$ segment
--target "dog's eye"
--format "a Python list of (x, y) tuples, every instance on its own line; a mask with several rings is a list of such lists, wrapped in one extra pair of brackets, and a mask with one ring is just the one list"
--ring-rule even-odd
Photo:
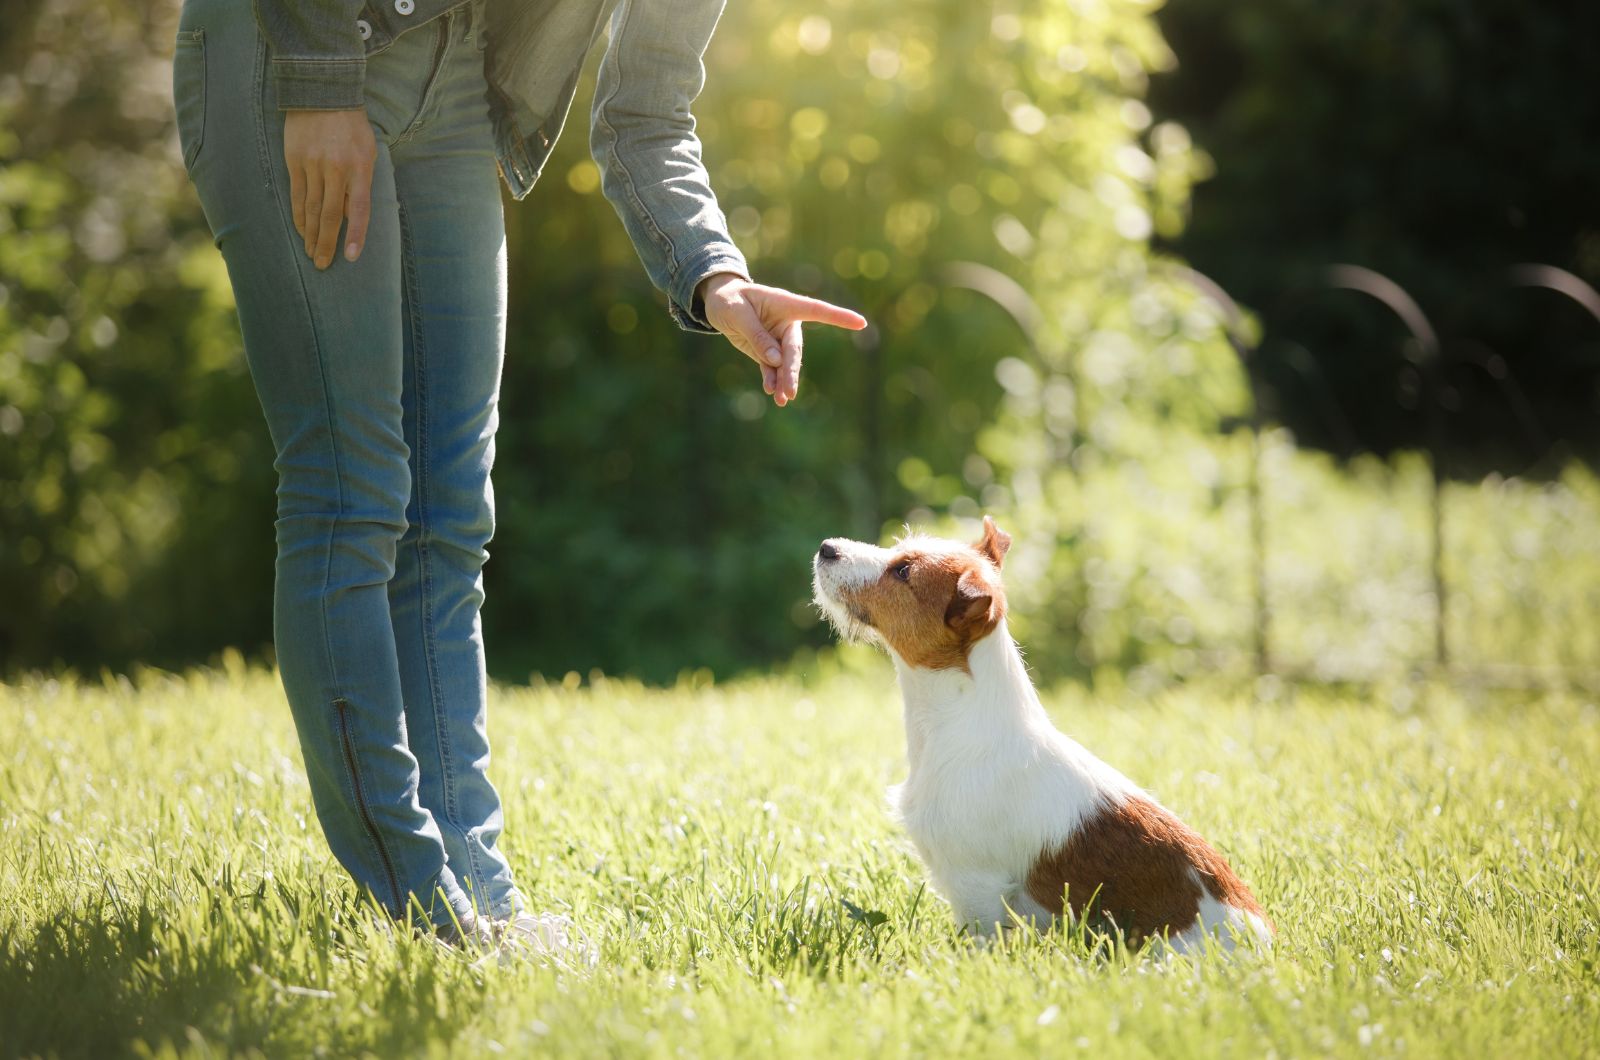
[(911, 563), (907, 561), (899, 564), (891, 568), (891, 573), (899, 580), (903, 582), (908, 582), (910, 577)]

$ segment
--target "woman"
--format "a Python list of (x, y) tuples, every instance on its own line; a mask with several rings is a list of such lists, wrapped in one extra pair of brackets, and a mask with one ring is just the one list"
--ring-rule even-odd
[(318, 815), (335, 856), (393, 917), (420, 923), (448, 938), (519, 938), (535, 947), (562, 944), (559, 922), (529, 914), (500, 848), (501, 801), (488, 779), (481, 572), (494, 523), (490, 481), (506, 304), (504, 228), (496, 168), (519, 200), (532, 188), (566, 117), (584, 56), (609, 17), (610, 34), (593, 105), (591, 142), (605, 188), (675, 318), (687, 329), (720, 333), (759, 365), (764, 388), (781, 407), (797, 393), (803, 320), (860, 329), (866, 322), (851, 311), (751, 282), (708, 183), (688, 106), (703, 84), (702, 58), (723, 0), (256, 0), (253, 15), (244, 0), (186, 0), (173, 77), (183, 158), (230, 272), (251, 372), (277, 453), (278, 502), (274, 640)]

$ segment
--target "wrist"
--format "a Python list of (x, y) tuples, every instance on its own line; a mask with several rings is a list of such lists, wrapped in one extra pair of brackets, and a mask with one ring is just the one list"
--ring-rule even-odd
[(696, 286), (695, 293), (696, 298), (703, 304), (717, 292), (731, 283), (740, 282), (745, 282), (744, 277), (737, 273), (731, 272), (718, 272), (706, 277)]

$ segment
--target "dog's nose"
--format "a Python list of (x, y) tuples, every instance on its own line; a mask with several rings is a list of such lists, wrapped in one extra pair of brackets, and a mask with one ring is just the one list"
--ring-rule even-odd
[(829, 562), (834, 561), (840, 558), (840, 551), (831, 543), (824, 540), (819, 549), (817, 555), (822, 561)]

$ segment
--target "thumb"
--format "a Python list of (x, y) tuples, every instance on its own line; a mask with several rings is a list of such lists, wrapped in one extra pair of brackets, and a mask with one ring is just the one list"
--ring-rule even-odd
[(782, 360), (778, 342), (766, 328), (750, 303), (742, 300), (736, 307), (732, 324), (742, 342), (734, 343), (760, 364), (773, 367), (780, 365)]

